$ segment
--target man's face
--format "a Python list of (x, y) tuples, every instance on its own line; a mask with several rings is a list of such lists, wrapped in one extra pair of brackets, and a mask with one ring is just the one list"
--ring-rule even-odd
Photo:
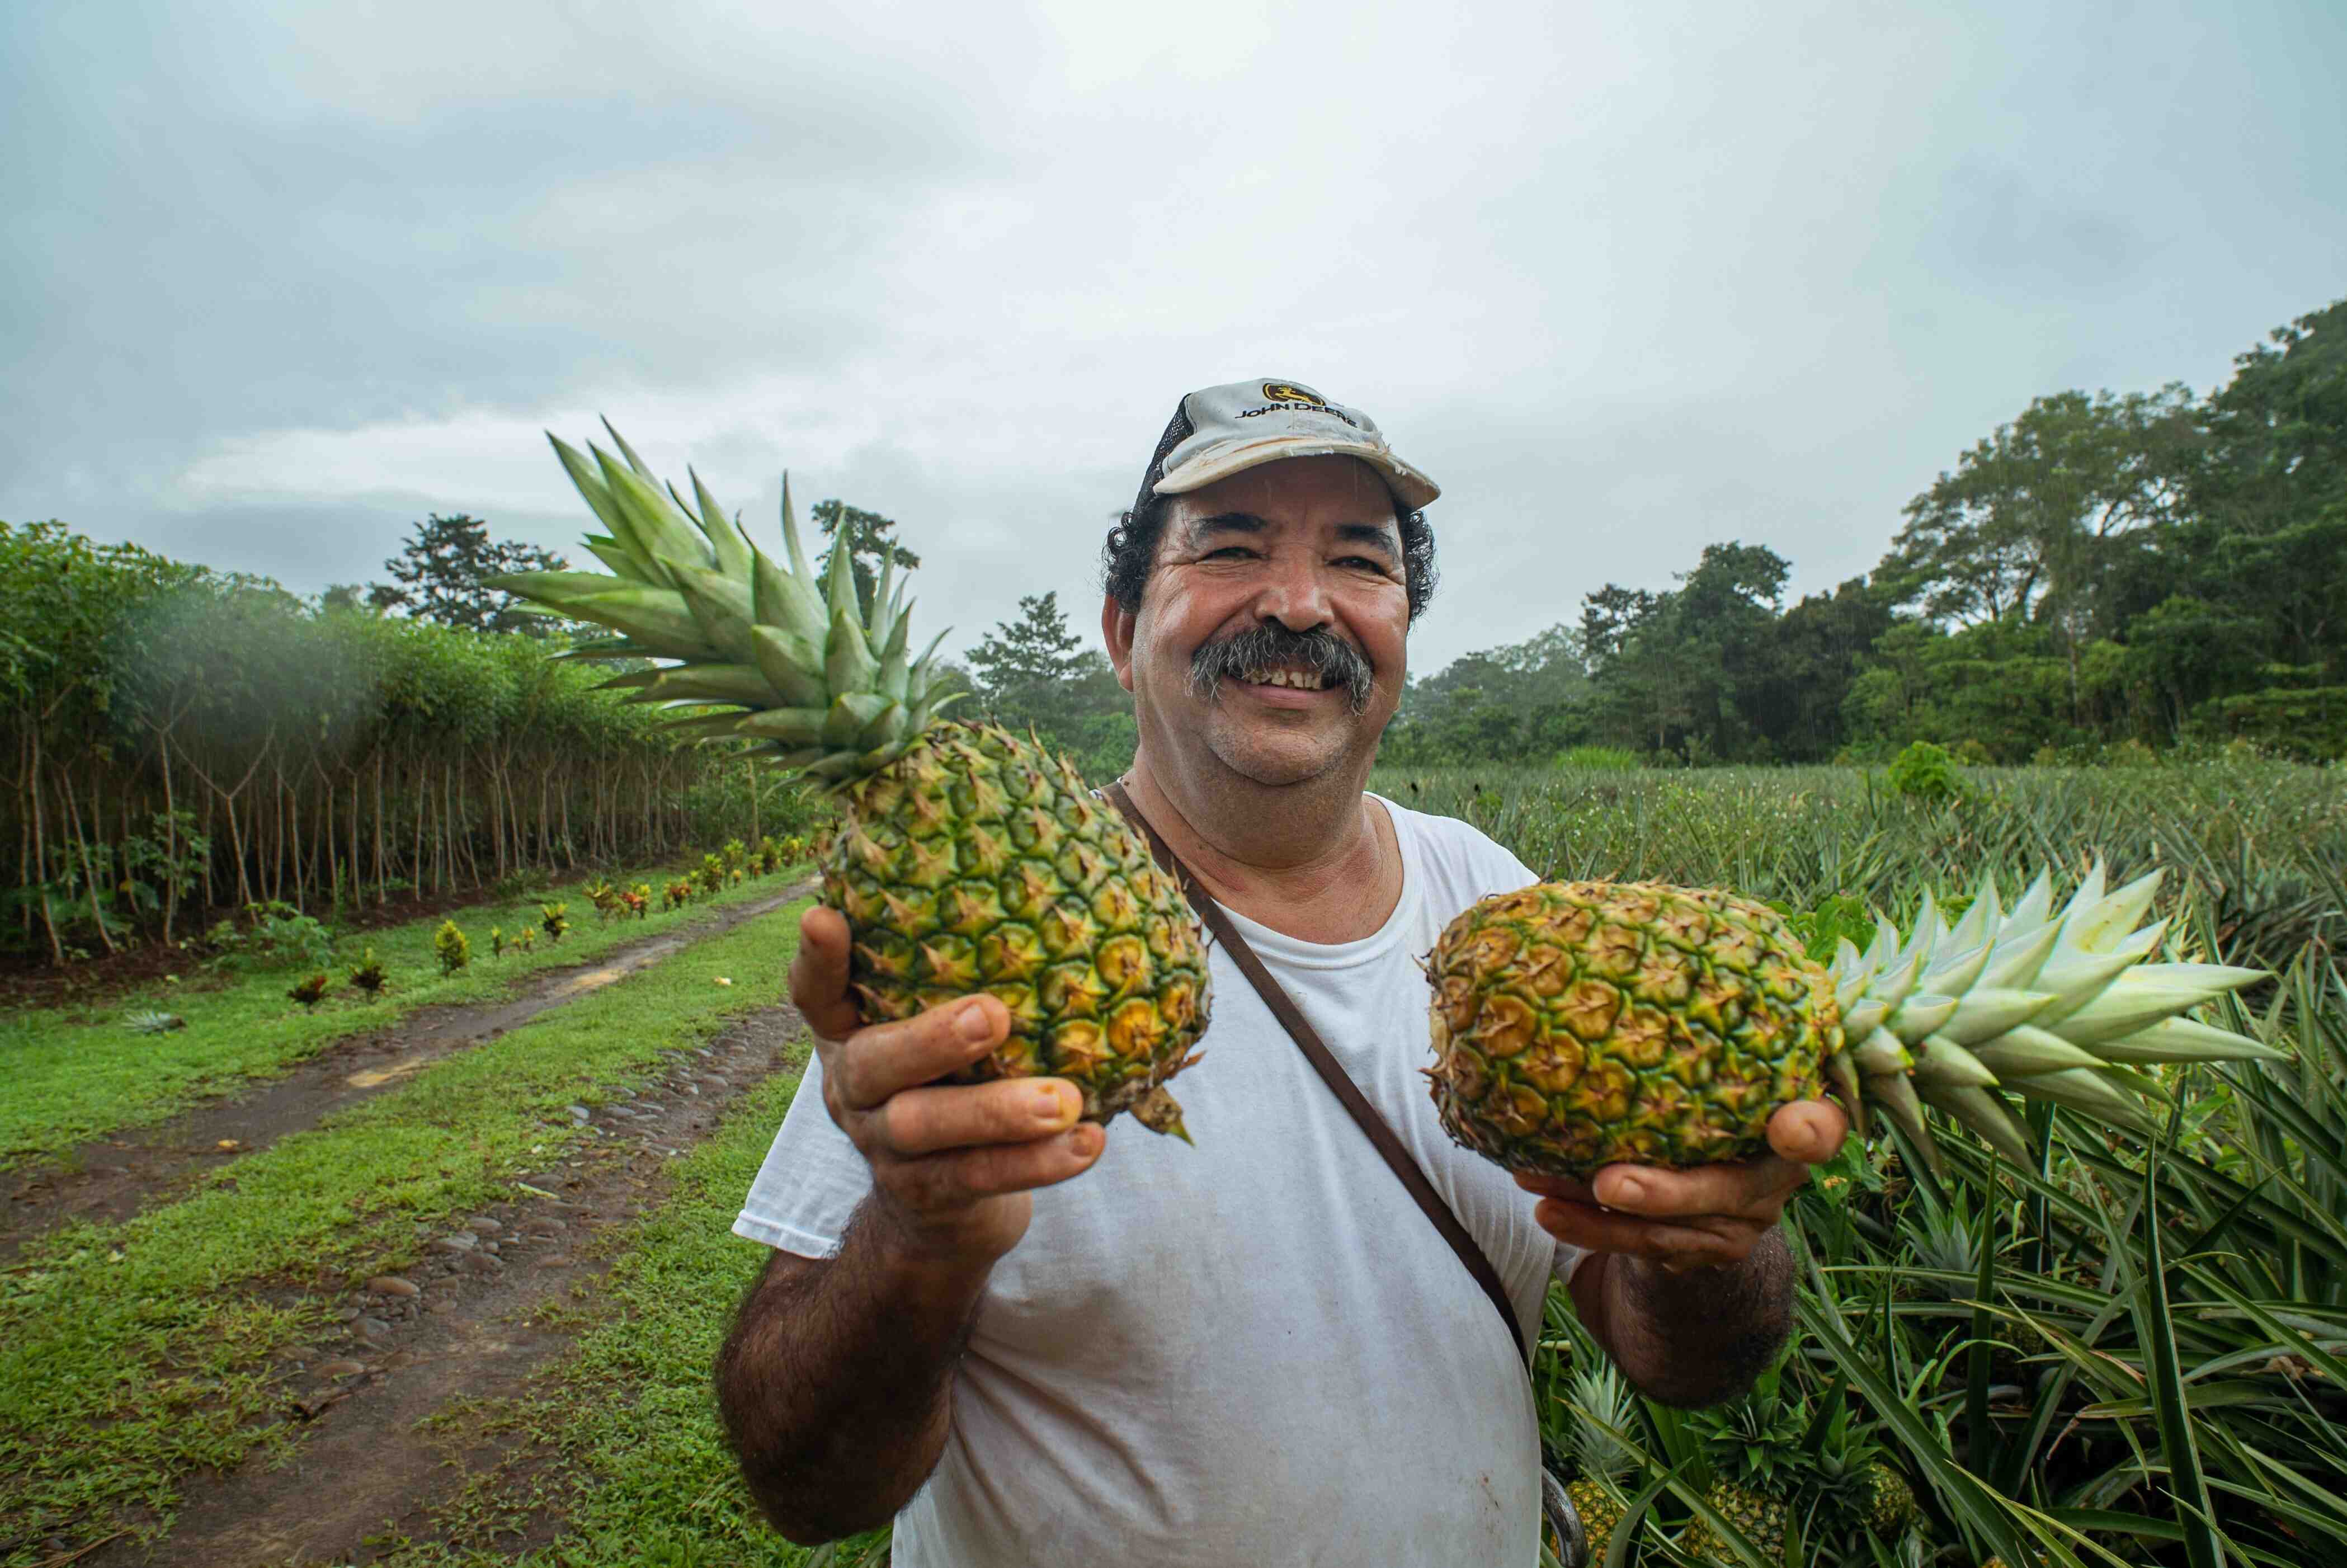
[(1133, 695), (1145, 738), (1166, 764), (1187, 770), (1213, 762), (1259, 784), (1289, 785), (1339, 771), (1365, 771), (1403, 690), (1409, 607), (1400, 537), (1392, 497), (1374, 471), (1352, 457), (1319, 456), (1266, 464), (1174, 499), (1137, 614), (1108, 600), (1102, 626), (1120, 680)]

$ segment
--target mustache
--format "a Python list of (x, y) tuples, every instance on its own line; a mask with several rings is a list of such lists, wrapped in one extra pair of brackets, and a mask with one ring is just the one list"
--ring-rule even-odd
[(1373, 688), (1374, 671), (1364, 654), (1329, 631), (1318, 629), (1299, 632), (1274, 624), (1259, 626), (1201, 646), (1192, 656), (1189, 687), (1193, 695), (1207, 702), (1216, 701), (1224, 680), (1243, 680), (1248, 671), (1291, 665), (1318, 673), (1326, 685), (1342, 687), (1353, 714), (1364, 713)]

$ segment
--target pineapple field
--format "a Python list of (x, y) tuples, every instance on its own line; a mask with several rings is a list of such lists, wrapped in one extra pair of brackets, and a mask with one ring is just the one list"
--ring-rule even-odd
[[(887, 1532), (806, 1553), (765, 1531), (732, 1471), (707, 1383), (728, 1307), (761, 1261), (727, 1226), (797, 1081), (804, 1028), (777, 997), (814, 870), (804, 841), (619, 867), (271, 953), (11, 1012), (0, 1023), (0, 1159), (11, 1196), (0, 1247), (0, 1564), (757, 1564), (883, 1562)], [(1553, 880), (1635, 877), (1739, 889), (1820, 958), (1936, 914), (1956, 927), (1992, 881), (2010, 906), (2043, 873), (2056, 909), (2100, 862), (2112, 889), (2164, 872), (2143, 913), (2164, 926), (2157, 959), (2260, 970), (2195, 1015), (2269, 1049), (2260, 1059), (2136, 1068), (2150, 1134), (2117, 1133), (2055, 1100), (2018, 1101), (2032, 1157), (2018, 1166), (1938, 1116), (1937, 1167), (1892, 1120), (1800, 1194), (1788, 1221), (1802, 1274), (1798, 1337), (1751, 1396), (1712, 1411), (1681, 1412), (1638, 1399), (1583, 1342), (1560, 1288), (1536, 1361), (1543, 1447), (1588, 1530), (1594, 1564), (2312, 1563), (2347, 1553), (2347, 799), (2335, 772), (2243, 757), (2189, 767), (1955, 769), (1932, 787), (1860, 769), (1385, 771), (1380, 794), (1476, 822)]]

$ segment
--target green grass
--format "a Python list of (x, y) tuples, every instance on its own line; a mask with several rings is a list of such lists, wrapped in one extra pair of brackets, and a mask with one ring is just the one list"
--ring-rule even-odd
[[(784, 1541), (762, 1521), (740, 1481), (715, 1413), (709, 1377), (735, 1302), (767, 1255), (730, 1234), (731, 1223), (797, 1086), (796, 1073), (770, 1080), (743, 1100), (713, 1137), (676, 1164), (671, 1199), (625, 1233), (608, 1238), (617, 1261), (600, 1286), (574, 1354), (545, 1374), (530, 1398), (446, 1412), (443, 1421), (468, 1441), (491, 1430), (515, 1443), (505, 1467), (476, 1476), (433, 1522), (447, 1543), (405, 1544), (385, 1560), (390, 1568), (639, 1568), (649, 1563), (665, 1568), (793, 1568), (812, 1554)], [(560, 1533), (546, 1547), (517, 1555), (517, 1532), (539, 1507), (560, 1519)], [(884, 1531), (839, 1551), (841, 1568), (874, 1557)]]
[[(682, 910), (601, 923), (583, 899), (569, 893), (547, 896), (569, 906), (570, 930), (562, 941), (493, 959), (487, 937), (492, 923), (510, 931), (538, 922), (538, 897), (489, 903), (343, 939), (328, 1000), (308, 1012), (283, 994), (303, 973), (296, 968), (247, 972), (201, 969), (192, 959), (178, 984), (160, 982), (108, 1000), (99, 1009), (20, 1009), (0, 1013), (0, 1171), (18, 1168), (110, 1132), (157, 1123), (204, 1097), (285, 1070), (340, 1040), (390, 1025), (426, 1006), (497, 999), (516, 979), (592, 958), (620, 944), (779, 890), (807, 872), (802, 866), (702, 897)], [(432, 935), (450, 917), (466, 931), (474, 949), (470, 968), (443, 977), (432, 950)], [(370, 946), (393, 979), (383, 999), (369, 1003), (347, 985), (343, 970)], [(176, 1012), (188, 1028), (157, 1035), (131, 1034), (120, 1020), (149, 1008)]]
[[(577, 1137), (562, 1107), (648, 1081), (669, 1051), (694, 1045), (781, 995), (802, 903), (709, 940), (502, 1037), (425, 1068), (409, 1083), (216, 1172), (189, 1198), (114, 1225), (76, 1225), (35, 1241), (0, 1280), (0, 1512), (19, 1539), (105, 1534), (122, 1508), (140, 1502), (169, 1511), (179, 1474), (194, 1465), (231, 1463), (250, 1448), (286, 1441), (283, 1430), (249, 1426), (282, 1399), (261, 1365), (271, 1348), (321, 1327), (326, 1306), (295, 1293), (406, 1265), (449, 1216), (506, 1195), (519, 1174), (546, 1167)], [(35, 1560), (24, 1547), (7, 1568)]]

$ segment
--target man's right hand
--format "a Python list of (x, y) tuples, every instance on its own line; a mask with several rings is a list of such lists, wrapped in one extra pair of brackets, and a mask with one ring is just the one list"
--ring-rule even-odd
[(850, 932), (843, 915), (820, 906), (802, 917), (801, 941), (789, 975), (792, 1000), (810, 1023), (823, 1067), (826, 1109), (872, 1167), (875, 1208), (911, 1255), (941, 1262), (989, 1264), (1016, 1245), (1032, 1214), (1030, 1190), (1067, 1180), (1092, 1166), (1104, 1144), (1103, 1128), (1079, 1122), (1081, 1093), (1064, 1078), (1019, 1078), (958, 1086), (931, 1081), (982, 1059), (1006, 1039), (1010, 1017), (999, 999), (982, 994), (942, 1004), (906, 1020), (864, 1027), (850, 986)]

